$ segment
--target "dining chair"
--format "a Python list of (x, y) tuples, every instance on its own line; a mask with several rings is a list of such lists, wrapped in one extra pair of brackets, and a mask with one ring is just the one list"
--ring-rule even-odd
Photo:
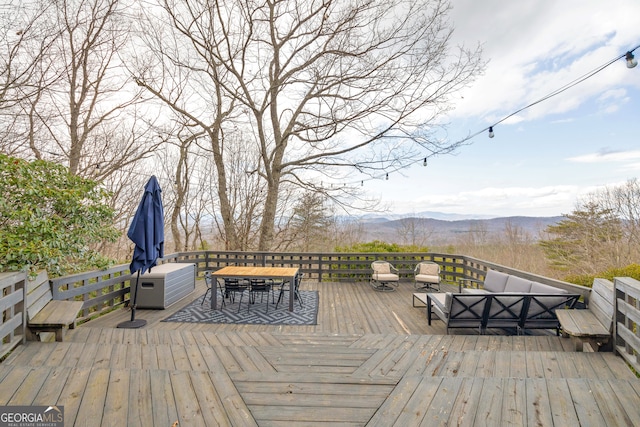
[(209, 292), (212, 292), (213, 286), (213, 278), (210, 271), (205, 271), (204, 276), (205, 283), (207, 288), (202, 300), (201, 305), (203, 305)]
[(240, 309), (244, 292), (249, 290), (249, 287), (247, 283), (244, 279), (232, 278), (224, 278), (224, 287), (222, 291), (222, 306), (225, 306), (225, 299), (229, 299), (231, 304), (235, 303), (236, 294), (240, 293), (240, 298), (238, 308), (239, 313)]
[[(301, 308), (303, 307), (303, 302), (299, 291), (299, 287), (305, 273), (299, 272), (297, 276), (295, 277), (294, 298), (298, 300)], [(291, 280), (287, 280), (282, 282), (277, 302), (276, 303), (276, 310), (278, 307), (279, 303), (283, 297), (284, 293), (289, 293), (289, 286), (291, 286)]]
[(262, 303), (263, 301), (264, 294), (267, 294), (266, 312), (268, 312), (269, 300), (269, 292), (272, 296), (272, 302), (275, 302), (275, 298), (273, 292), (273, 281), (269, 279), (250, 279), (250, 287), (249, 291), (250, 299), (248, 307), (249, 312), (249, 305), (255, 303), (256, 298), (256, 294), (260, 294), (261, 296), (260, 302)]

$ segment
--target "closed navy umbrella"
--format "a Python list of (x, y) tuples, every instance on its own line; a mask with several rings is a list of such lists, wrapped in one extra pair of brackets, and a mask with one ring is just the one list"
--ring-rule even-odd
[(138, 285), (140, 274), (149, 270), (156, 265), (157, 259), (164, 257), (164, 226), (163, 209), (160, 186), (155, 176), (151, 176), (145, 187), (144, 194), (133, 219), (127, 234), (129, 238), (135, 245), (132, 260), (130, 266), (130, 274), (137, 273), (132, 305), (131, 320), (119, 324), (118, 328), (139, 328), (146, 324), (145, 320), (135, 320), (136, 301), (138, 292)]

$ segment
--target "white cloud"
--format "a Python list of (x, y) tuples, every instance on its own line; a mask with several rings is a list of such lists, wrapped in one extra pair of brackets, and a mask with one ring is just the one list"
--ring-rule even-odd
[(583, 191), (577, 186), (566, 185), (564, 186), (525, 187), (487, 187), (472, 191), (465, 191), (449, 194), (425, 194), (410, 203), (400, 201), (393, 203), (394, 211), (401, 213), (409, 213), (419, 211), (440, 211), (449, 213), (495, 215), (505, 216), (513, 215), (552, 216), (571, 211), (578, 195)]
[[(484, 46), (484, 58), (490, 60), (487, 70), (463, 96), (452, 115), (454, 117), (476, 116), (483, 117), (490, 123), (540, 99), (637, 45), (640, 40), (640, 28), (636, 23), (640, 8), (640, 3), (635, 0), (623, 0), (607, 3), (597, 0), (521, 0), (517, 2), (507, 2), (500, 0), (452, 0), (453, 8), (454, 40), (472, 46), (479, 40)], [(549, 115), (571, 111), (602, 93), (616, 94), (622, 84), (640, 87), (640, 73), (630, 73), (621, 59), (596, 75), (557, 96), (520, 113), (519, 120), (531, 120)], [(602, 106), (601, 111), (611, 113), (616, 112), (616, 106), (610, 102)]]
[(620, 162), (623, 162), (640, 159), (640, 150), (624, 151), (611, 151), (604, 149), (602, 151), (569, 158), (567, 160), (571, 162), (584, 163)]
[[(637, 146), (637, 138), (630, 128), (640, 113), (640, 66), (630, 71), (622, 58), (601, 71), (560, 94), (515, 114), (500, 124), (518, 132), (504, 132), (497, 127), (495, 139), (476, 137), (473, 142), (459, 150), (458, 157), (442, 157), (431, 163), (427, 174), (408, 169), (406, 181), (393, 180), (383, 183), (381, 198), (397, 213), (432, 211), (463, 214), (507, 216), (512, 215), (553, 216), (571, 212), (582, 197), (606, 186), (616, 185), (637, 175), (640, 170), (640, 150), (629, 148)], [(462, 92), (451, 115), (440, 119), (448, 124), (451, 135), (472, 134), (562, 87), (640, 44), (640, 27), (637, 23), (640, 7), (639, 0), (618, 0), (611, 2), (596, 0), (521, 0), (509, 2), (502, 0), (451, 0), (454, 8), (451, 15), (454, 34), (451, 47), (461, 44), (472, 47), (479, 43), (483, 45), (483, 58), (489, 60), (486, 71), (472, 86)], [(610, 147), (599, 149), (605, 143)], [(640, 58), (640, 48), (635, 56)]]
[(634, 174), (640, 171), (640, 162), (636, 162), (627, 164), (622, 168), (625, 170), (634, 173)]

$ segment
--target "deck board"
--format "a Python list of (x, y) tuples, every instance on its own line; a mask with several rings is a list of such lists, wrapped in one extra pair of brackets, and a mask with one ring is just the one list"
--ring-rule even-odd
[(476, 416), (480, 402), (480, 398), (483, 391), (484, 383), (483, 379), (470, 377), (462, 382), (455, 400), (453, 401), (450, 412), (450, 425), (463, 426), (470, 426), (474, 425)]
[[(129, 371), (113, 369), (110, 372), (109, 382), (107, 386), (107, 392), (104, 403), (104, 407), (102, 419), (100, 425), (104, 427), (114, 427), (127, 425), (128, 419), (128, 402), (123, 400), (121, 396), (127, 396), (129, 388)], [(162, 406), (154, 410), (161, 410), (161, 408), (168, 408), (168, 403), (166, 400), (162, 402)], [(158, 375), (154, 377), (157, 380), (162, 380), (162, 376)], [(171, 417), (165, 416), (164, 419), (170, 419)]]
[[(476, 331), (455, 330), (447, 336), (440, 321), (427, 325), (424, 308), (412, 308), (412, 285), (404, 284), (394, 293), (377, 293), (366, 284), (321, 284), (305, 280), (302, 288), (320, 291), (320, 307), (317, 325), (301, 326), (175, 324), (160, 321), (180, 307), (163, 310), (138, 310), (138, 316), (147, 320), (147, 326), (137, 330), (115, 328), (131, 314), (122, 309), (68, 331), (65, 342), (29, 342), (16, 348), (0, 365), (0, 404), (65, 405), (65, 425), (151, 425), (232, 425), (236, 426), (335, 425), (405, 426), (410, 425), (629, 425), (640, 417), (640, 382), (621, 359), (610, 353), (575, 353), (569, 339), (555, 336), (552, 331), (520, 336), (508, 336), (498, 329), (480, 337)], [(199, 285), (199, 291), (179, 305), (200, 297), (205, 290)]]

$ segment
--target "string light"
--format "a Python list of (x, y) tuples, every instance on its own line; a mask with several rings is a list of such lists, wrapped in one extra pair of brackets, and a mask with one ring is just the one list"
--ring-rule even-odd
[[(488, 131), (489, 138), (495, 137), (494, 127), (519, 113), (566, 91), (567, 90), (592, 77), (624, 57), (628, 68), (633, 68), (637, 66), (637, 61), (632, 53), (638, 49), (640, 44), (624, 54), (616, 57), (602, 65), (586, 73), (574, 80), (561, 87), (539, 99), (517, 110), (491, 125), (456, 142), (455, 145), (461, 144), (474, 138), (480, 134)], [(367, 180), (381, 179), (382, 175), (373, 176)], [(393, 172), (411, 165), (411, 162), (404, 166), (391, 171)], [(389, 181), (389, 172), (385, 172), (384, 179)], [(427, 156), (422, 161), (423, 166), (427, 166)], [(364, 186), (364, 180), (361, 180), (361, 186)]]
[(525, 106), (510, 114), (488, 127), (489, 133), (489, 137), (493, 138), (493, 127), (501, 123), (515, 115), (527, 109), (551, 98), (565, 91), (590, 78), (616, 62), (622, 58), (626, 59), (628, 68), (634, 68), (637, 64), (637, 63), (632, 52), (640, 47), (639, 45), (622, 55), (618, 56), (602, 65), (592, 70), (541, 98)]

